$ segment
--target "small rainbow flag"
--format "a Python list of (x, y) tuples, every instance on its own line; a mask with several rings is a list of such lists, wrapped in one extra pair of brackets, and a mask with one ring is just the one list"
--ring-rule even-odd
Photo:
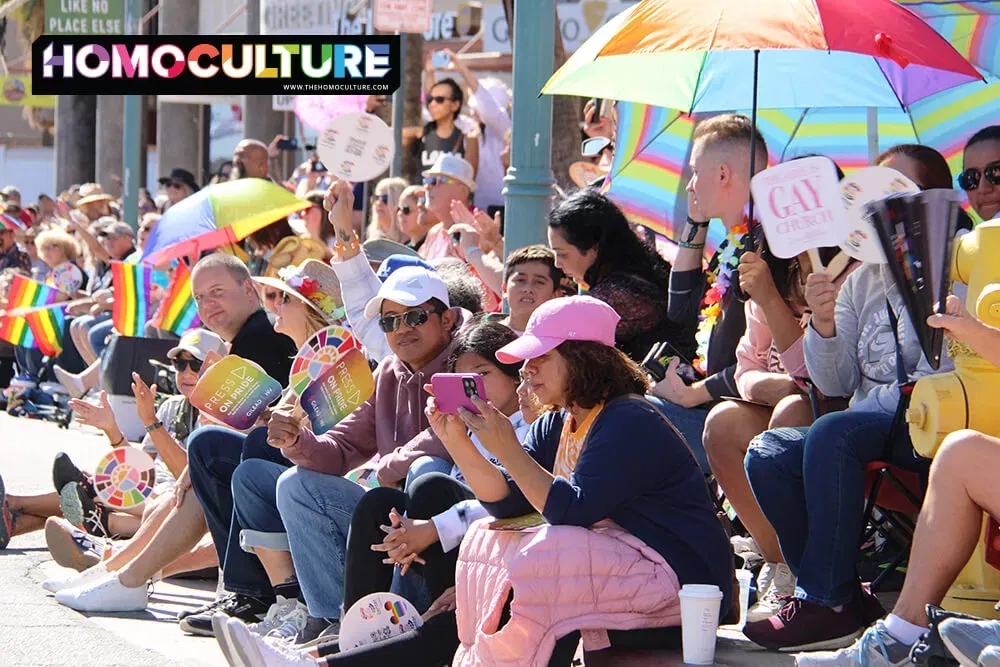
[(8, 342), (14, 345), (29, 348), (35, 347), (34, 339), (26, 319), (22, 316), (16, 316), (5, 314), (0, 316), (0, 339)]
[(189, 329), (200, 325), (196, 304), (194, 300), (191, 285), (191, 271), (184, 262), (179, 262), (175, 270), (165, 296), (161, 302), (158, 310), (152, 321), (153, 327), (181, 335)]
[(69, 298), (56, 289), (20, 275), (14, 275), (8, 292), (7, 307), (7, 312), (0, 317), (0, 339), (22, 347), (38, 347), (37, 342), (26, 317), (26, 312), (11, 314), (15, 311), (24, 311), (54, 304), (61, 298)]
[(116, 331), (122, 336), (141, 337), (144, 333), (144, 327), (150, 317), (150, 290), (152, 282), (152, 268), (142, 264), (131, 264), (124, 262), (111, 262), (112, 282), (114, 293), (114, 301), (112, 313), (112, 320)]
[(56, 304), (58, 305), (41, 308), (37, 308), (27, 312), (24, 317), (30, 329), (37, 347), (48, 357), (54, 357), (61, 353), (63, 348), (63, 334), (65, 326), (65, 304)]

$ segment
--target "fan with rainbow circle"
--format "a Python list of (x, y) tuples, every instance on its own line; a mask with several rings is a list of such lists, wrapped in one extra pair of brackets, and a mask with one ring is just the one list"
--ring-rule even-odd
[(155, 471), (153, 458), (140, 449), (129, 446), (114, 449), (101, 459), (94, 472), (93, 485), (99, 499), (111, 508), (126, 509), (142, 505), (152, 493), (155, 485)]
[(315, 334), (301, 347), (293, 361), (289, 383), (296, 395), (301, 396), (302, 392), (329, 367), (336, 363), (338, 359), (351, 350), (361, 350), (362, 346), (353, 334), (344, 327), (335, 325), (319, 331)]

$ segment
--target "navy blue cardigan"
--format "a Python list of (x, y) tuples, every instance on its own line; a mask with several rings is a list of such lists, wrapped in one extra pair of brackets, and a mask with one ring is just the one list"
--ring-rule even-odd
[[(721, 613), (724, 617), (733, 601), (733, 560), (731, 546), (716, 513), (705, 478), (686, 443), (649, 403), (636, 397), (609, 402), (593, 424), (575, 470), (569, 480), (556, 476), (542, 514), (551, 525), (589, 526), (607, 517), (660, 553), (677, 574), (680, 584), (715, 584), (724, 594)], [(547, 413), (534, 423), (523, 447), (537, 463), (552, 472), (566, 412)], [(505, 470), (510, 492), (502, 501), (482, 504), (496, 518), (510, 518), (535, 511)]]

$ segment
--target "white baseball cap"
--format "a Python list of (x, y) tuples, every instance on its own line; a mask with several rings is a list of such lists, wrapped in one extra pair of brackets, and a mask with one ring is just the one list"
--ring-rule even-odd
[(434, 297), (450, 308), (450, 302), (446, 285), (438, 274), (421, 267), (411, 266), (398, 269), (388, 276), (375, 297), (368, 301), (365, 308), (365, 318), (374, 319), (381, 317), (382, 302), (388, 300), (409, 307), (414, 307), (425, 303)]
[(423, 177), (438, 175), (444, 176), (455, 179), (468, 187), (470, 191), (475, 191), (476, 187), (475, 176), (474, 170), (470, 163), (460, 156), (452, 153), (441, 153), (432, 167), (422, 173)]
[(205, 329), (198, 328), (187, 331), (181, 338), (176, 346), (168, 351), (167, 355), (168, 359), (174, 359), (182, 352), (187, 352), (200, 361), (205, 361), (208, 353), (213, 351), (222, 356), (227, 355), (227, 347), (224, 341), (217, 335)]

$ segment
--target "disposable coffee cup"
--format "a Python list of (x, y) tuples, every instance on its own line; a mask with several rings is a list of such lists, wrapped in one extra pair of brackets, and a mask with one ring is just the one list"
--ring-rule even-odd
[(740, 616), (739, 627), (741, 630), (746, 626), (747, 620), (749, 596), (753, 574), (750, 570), (738, 569), (735, 574), (739, 584), (740, 606)]
[(690, 584), (682, 587), (680, 592), (683, 651), (684, 664), (709, 665), (714, 664), (715, 651), (721, 601), (723, 596), (718, 586), (711, 585)]

